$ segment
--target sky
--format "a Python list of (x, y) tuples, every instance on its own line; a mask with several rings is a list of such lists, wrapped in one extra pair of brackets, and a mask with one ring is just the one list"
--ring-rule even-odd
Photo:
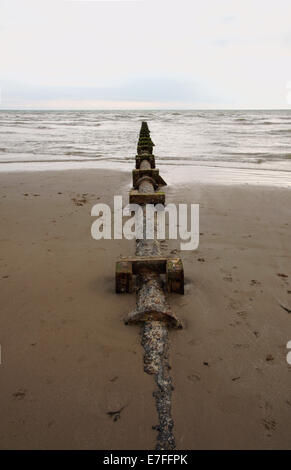
[(0, 0), (0, 109), (254, 109), (291, 108), (291, 0), (78, 0)]

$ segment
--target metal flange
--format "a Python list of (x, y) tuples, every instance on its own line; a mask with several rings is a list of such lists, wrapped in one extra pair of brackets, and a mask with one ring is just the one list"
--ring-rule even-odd
[(149, 176), (154, 181), (157, 186), (166, 186), (167, 184), (164, 180), (159, 174), (159, 170), (157, 169), (152, 168), (150, 169), (136, 169), (132, 170), (133, 182), (133, 188), (138, 190), (139, 185), (139, 179), (145, 176)]
[(139, 169), (142, 161), (145, 160), (149, 161), (151, 168), (155, 168), (155, 159), (154, 155), (148, 153), (144, 153), (146, 154), (136, 155), (136, 169)]

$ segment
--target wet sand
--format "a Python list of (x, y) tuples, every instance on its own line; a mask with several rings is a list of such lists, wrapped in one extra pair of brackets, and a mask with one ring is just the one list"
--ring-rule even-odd
[[(125, 326), (122, 319), (135, 305), (135, 295), (116, 295), (114, 289), (114, 266), (118, 256), (134, 254), (135, 243), (127, 240), (95, 241), (91, 238), (91, 206), (98, 202), (113, 203), (113, 194), (121, 194), (127, 202), (131, 173), (100, 170), (71, 171), (0, 174), (1, 245), (0, 268), (1, 308), (0, 319), (1, 366), (0, 449), (153, 449), (155, 445), (157, 417), (152, 393), (154, 389), (153, 378), (143, 372), (143, 350), (140, 344), (139, 327)], [(200, 184), (196, 183), (167, 187), (167, 202), (200, 203), (200, 246), (196, 252), (179, 252), (179, 242), (171, 241), (164, 245), (165, 255), (174, 250), (183, 257), (186, 280), (184, 296), (171, 295), (168, 302), (185, 324), (184, 330), (171, 332), (170, 360), (174, 385), (172, 412), (177, 449), (290, 448), (291, 416), (291, 368), (286, 361), (286, 342), (291, 339), (291, 325), (290, 216), (291, 190), (281, 188)]]

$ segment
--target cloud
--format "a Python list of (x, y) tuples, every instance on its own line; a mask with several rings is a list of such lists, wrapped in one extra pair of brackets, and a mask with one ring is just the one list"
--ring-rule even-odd
[(52, 0), (0, 0), (0, 65), (3, 106), (38, 106), (42, 102), (105, 102), (160, 103), (164, 106), (179, 102), (184, 107), (192, 106), (250, 108), (259, 107), (270, 108), (287, 106), (285, 85), (291, 76), (290, 45), (290, 28), (291, 6), (290, 0), (198, 0), (194, 2), (189, 0), (145, 0), (141, 2), (60, 1)]

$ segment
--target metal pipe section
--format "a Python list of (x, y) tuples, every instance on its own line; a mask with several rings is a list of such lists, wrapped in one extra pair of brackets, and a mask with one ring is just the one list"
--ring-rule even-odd
[(136, 275), (136, 309), (127, 316), (125, 324), (142, 324), (142, 344), (144, 348), (144, 372), (154, 375), (157, 388), (153, 394), (155, 398), (158, 417), (158, 424), (152, 427), (158, 431), (156, 450), (172, 450), (176, 447), (173, 432), (174, 423), (171, 414), (171, 397), (173, 389), (172, 381), (169, 372), (169, 340), (168, 327), (181, 328), (181, 323), (172, 312), (166, 300), (165, 291), (165, 282), (160, 273), (165, 273), (168, 291), (175, 291), (173, 286), (179, 285), (177, 292), (184, 293), (184, 278), (182, 262), (178, 259), (161, 258), (160, 242), (156, 239), (146, 239), (146, 223), (152, 223), (156, 234), (156, 224), (154, 220), (150, 222), (146, 220), (146, 204), (150, 201), (155, 204), (165, 200), (164, 193), (160, 191), (160, 185), (166, 184), (155, 168), (155, 158), (152, 151), (154, 145), (150, 137), (150, 132), (146, 122), (143, 122), (141, 128), (137, 149), (136, 164), (138, 175), (133, 173), (133, 178), (136, 182), (135, 190), (131, 190), (130, 201), (138, 201), (143, 211), (143, 239), (136, 239), (136, 260), (123, 260), (118, 265), (117, 292), (132, 292), (132, 275)]

